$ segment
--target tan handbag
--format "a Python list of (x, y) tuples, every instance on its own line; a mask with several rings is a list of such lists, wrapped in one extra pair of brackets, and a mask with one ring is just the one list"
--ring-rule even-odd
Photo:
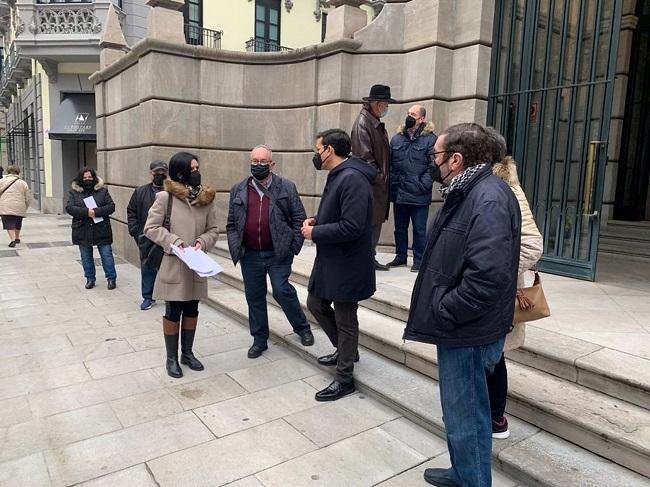
[(515, 301), (515, 310), (513, 322), (518, 323), (534, 321), (550, 316), (550, 309), (546, 300), (543, 290), (540, 277), (538, 272), (534, 271), (535, 278), (532, 287), (518, 288)]

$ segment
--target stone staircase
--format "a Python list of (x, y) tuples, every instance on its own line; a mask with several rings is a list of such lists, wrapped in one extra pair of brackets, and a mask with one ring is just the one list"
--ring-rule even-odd
[(601, 232), (599, 242), (599, 252), (610, 254), (622, 255), (639, 258), (650, 259), (650, 221), (646, 221), (632, 222), (611, 220)]
[[(650, 486), (650, 361), (529, 326), (526, 347), (508, 354), (509, 391), (508, 412), (511, 417), (511, 438), (494, 442), (493, 453), (496, 465), (526, 485), (552, 486)], [(355, 377), (360, 388), (382, 400), (431, 431), (444, 436), (437, 384), (436, 347), (413, 342), (403, 343), (402, 334), (411, 294), (379, 286), (375, 296), (361, 304), (359, 311), (361, 360), (355, 368)], [(210, 285), (209, 304), (247, 324), (247, 309), (240, 270), (232, 265), (225, 242), (215, 249), (216, 258), (226, 269)], [(329, 342), (321, 330), (315, 330), (316, 347), (302, 348), (282, 312), (272, 298), (269, 286), (269, 317), (272, 334), (312, 360), (320, 355), (332, 352)], [(306, 286), (312, 263), (305, 259), (295, 259), (291, 279), (304, 306), (307, 294)]]

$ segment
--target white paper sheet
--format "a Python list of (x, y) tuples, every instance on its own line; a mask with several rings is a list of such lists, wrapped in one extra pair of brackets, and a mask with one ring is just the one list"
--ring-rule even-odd
[(192, 247), (187, 247), (182, 249), (174, 245), (171, 246), (172, 253), (178, 257), (182, 261), (192, 270), (196, 272), (201, 277), (208, 277), (213, 276), (223, 271), (223, 268), (207, 254), (201, 250), (196, 250)]
[[(85, 204), (88, 209), (94, 209), (98, 207), (96, 201), (93, 196), (89, 196), (89, 197), (83, 199), (83, 200)], [(103, 217), (94, 217), (93, 219), (94, 223), (98, 223), (103, 221)]]

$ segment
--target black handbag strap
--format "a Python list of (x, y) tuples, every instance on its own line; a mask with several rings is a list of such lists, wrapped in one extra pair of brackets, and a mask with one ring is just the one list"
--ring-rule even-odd
[(170, 231), (170, 222), (171, 214), (173, 203), (173, 195), (170, 193), (168, 193), (168, 201), (165, 216), (163, 222), (163, 226), (166, 230)]
[(292, 221), (288, 213), (287, 209), (280, 205), (277, 200), (268, 190), (264, 185), (254, 178), (252, 178), (255, 185), (270, 201), (274, 206), (280, 209), (284, 216), (288, 225), (291, 226)]
[(0, 193), (0, 197), (16, 182), (17, 182), (19, 178), (15, 178), (12, 182), (7, 185)]

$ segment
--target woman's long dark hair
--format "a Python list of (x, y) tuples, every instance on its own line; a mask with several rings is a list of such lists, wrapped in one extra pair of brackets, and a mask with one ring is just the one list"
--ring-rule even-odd
[(197, 156), (188, 152), (178, 152), (171, 157), (169, 163), (169, 177), (174, 181), (182, 183), (186, 183), (191, 173), (191, 163), (193, 159), (199, 161)]
[(96, 172), (93, 168), (89, 167), (83, 167), (79, 172), (75, 180), (78, 184), (82, 185), (83, 181), (83, 177), (84, 173), (89, 172), (90, 172), (93, 178), (93, 182), (96, 183), (98, 182)]

